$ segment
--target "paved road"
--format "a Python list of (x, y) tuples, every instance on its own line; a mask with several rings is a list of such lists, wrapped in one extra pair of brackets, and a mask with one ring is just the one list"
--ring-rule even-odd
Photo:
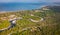
[(44, 20), (44, 18), (39, 19), (41, 20), (36, 20), (30, 19), (30, 21), (35, 22), (39, 22)]

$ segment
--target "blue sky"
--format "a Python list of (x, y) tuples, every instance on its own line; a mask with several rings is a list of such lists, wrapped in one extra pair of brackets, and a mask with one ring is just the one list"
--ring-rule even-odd
[(0, 0), (0, 3), (4, 3), (15, 2), (19, 2), (30, 3), (35, 3), (46, 2), (60, 2), (60, 0)]

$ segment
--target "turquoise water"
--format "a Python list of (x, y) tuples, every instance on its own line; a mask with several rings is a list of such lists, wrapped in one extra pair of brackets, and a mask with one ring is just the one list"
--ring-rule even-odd
[(41, 8), (43, 6), (48, 4), (46, 3), (0, 3), (0, 11), (12, 11), (23, 10), (29, 10)]

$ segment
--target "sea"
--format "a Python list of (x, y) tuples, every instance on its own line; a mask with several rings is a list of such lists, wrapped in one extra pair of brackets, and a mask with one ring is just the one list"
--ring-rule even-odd
[(48, 3), (0, 3), (0, 12), (3, 11), (14, 11), (25, 10), (30, 10), (35, 9), (39, 9), (44, 6), (48, 5)]

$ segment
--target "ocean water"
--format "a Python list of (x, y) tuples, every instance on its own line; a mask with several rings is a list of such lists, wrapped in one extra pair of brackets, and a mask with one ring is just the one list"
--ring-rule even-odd
[(38, 9), (42, 7), (42, 6), (49, 5), (46, 3), (0, 3), (0, 11), (16, 11), (23, 10), (27, 10)]

